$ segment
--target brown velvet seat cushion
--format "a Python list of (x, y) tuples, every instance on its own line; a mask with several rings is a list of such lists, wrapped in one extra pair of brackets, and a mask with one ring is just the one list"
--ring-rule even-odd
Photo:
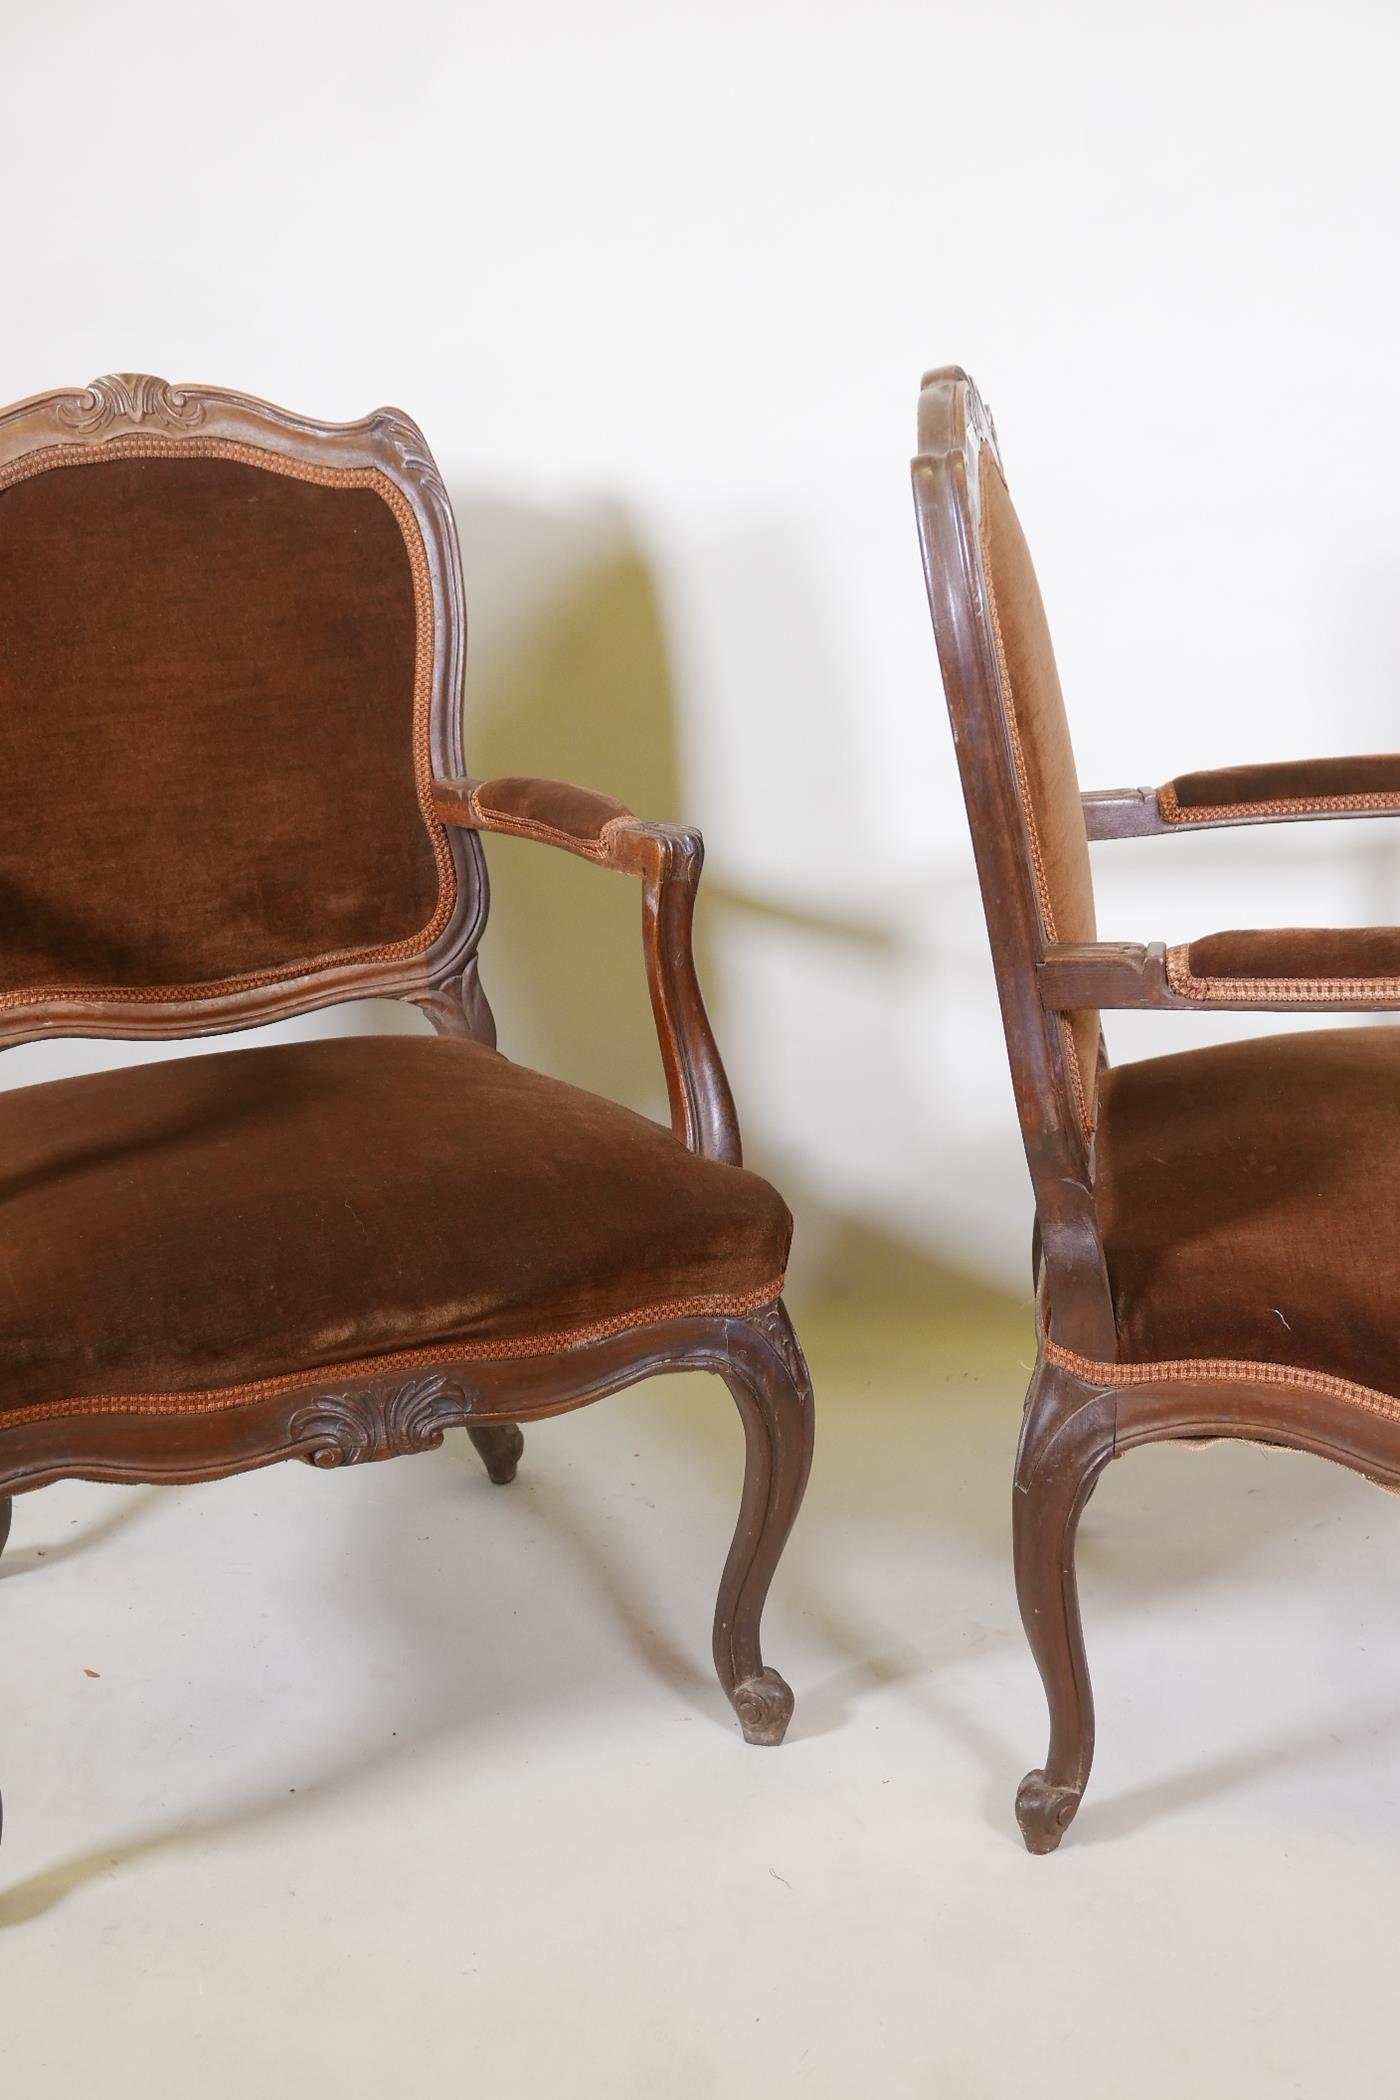
[(666, 1312), (739, 1310), (774, 1297), (785, 1267), (791, 1220), (778, 1194), (757, 1175), (691, 1155), (665, 1129), (601, 1099), (529, 1071), (474, 1043), (393, 1035), (316, 1041), (159, 1062), (0, 1094), (0, 1413), (97, 1396), (235, 1387), (409, 1349), (516, 1355), (549, 1334), (584, 1338)]
[(1370, 1027), (1271, 1036), (1123, 1065), (1104, 1075), (1097, 1174), (1107, 1259), (1124, 1361), (1223, 1357), (1326, 1372), (1400, 1397), (1400, 1028)]

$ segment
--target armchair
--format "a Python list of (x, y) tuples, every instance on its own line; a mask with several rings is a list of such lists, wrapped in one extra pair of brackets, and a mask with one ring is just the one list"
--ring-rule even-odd
[[(451, 506), (420, 431), (394, 409), (345, 426), (319, 423), (236, 394), (123, 374), (0, 412), (0, 758), (8, 792), (0, 855), (0, 1046), (54, 1035), (199, 1038), (369, 995), (415, 1002), (434, 1033), (279, 1042), (0, 1093), (0, 1547), (16, 1497), (64, 1477), (125, 1482), (197, 1482), (295, 1457), (325, 1469), (429, 1450), (464, 1427), (496, 1484), (513, 1479), (528, 1422), (588, 1403), (657, 1371), (712, 1370), (728, 1385), (746, 1429), (744, 1492), (714, 1620), (714, 1665), (750, 1743), (781, 1741), (793, 1695), (760, 1653), (760, 1616), (811, 1462), (811, 1383), (780, 1297), (792, 1223), (777, 1192), (741, 1167), (738, 1121), (695, 975), (690, 932), (702, 855), (698, 832), (640, 821), (619, 803), (553, 782), (470, 780), (461, 755), (462, 586)], [(641, 878), (644, 952), (671, 1106), (671, 1130), (500, 1057), (477, 966), (488, 896), (480, 832), (516, 831)]]
[(1151, 1440), (1241, 1437), (1315, 1452), (1389, 1486), (1400, 1485), (1400, 1263), (1387, 1195), (1400, 1173), (1400, 1031), (1385, 1027), (1282, 1034), (1109, 1066), (1099, 1012), (1119, 1008), (1383, 1011), (1400, 1008), (1400, 929), (1219, 932), (1177, 947), (1097, 941), (1088, 841), (1226, 825), (1400, 813), (1400, 758), (1383, 756), (1255, 766), (1184, 775), (1163, 787), (1080, 794), (1054, 656), (1030, 557), (1005, 484), (993, 425), (966, 373), (947, 367), (924, 380), (913, 482), (930, 605), (974, 845), (1034, 1198), (1038, 1347), (1015, 1470), (1013, 1529), (1018, 1601), (1051, 1712), (1048, 1757), (1022, 1781), (1015, 1807), (1027, 1847), (1051, 1852), (1076, 1813), (1090, 1773), (1095, 1727), (1073, 1565), (1079, 1516), (1106, 1464)]

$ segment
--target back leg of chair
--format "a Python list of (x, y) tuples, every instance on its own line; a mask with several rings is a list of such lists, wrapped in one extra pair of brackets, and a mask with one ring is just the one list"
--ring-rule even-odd
[[(0, 1552), (2, 1554), (9, 1535), (13, 1513), (13, 1499), (8, 1497), (0, 1497)], [(0, 1802), (0, 1837), (3, 1837), (3, 1802)]]
[(717, 1672), (749, 1744), (776, 1745), (782, 1741), (795, 1704), (792, 1692), (778, 1672), (763, 1665), (759, 1627), (770, 1583), (803, 1497), (811, 1462), (813, 1435), (812, 1390), (804, 1359), (780, 1301), (750, 1319), (732, 1322), (730, 1364), (723, 1374), (742, 1416), (746, 1439), (746, 1467), (739, 1519), (721, 1582), (715, 1618), (713, 1653)]
[(1029, 1388), (1013, 1495), (1013, 1530), (1017, 1591), (1024, 1628), (1041, 1676), (1050, 1712), (1050, 1743), (1045, 1765), (1027, 1774), (1018, 1791), (1015, 1811), (1027, 1848), (1038, 1855), (1054, 1851), (1075, 1814), (1089, 1777), (1094, 1745), (1094, 1709), (1082, 1634), (1075, 1568), (1075, 1542), (1080, 1517), (1103, 1467), (1113, 1455), (1112, 1401), (1042, 1358)]
[(468, 1434), (483, 1462), (490, 1480), (497, 1485), (506, 1485), (514, 1480), (524, 1445), (523, 1433), (516, 1424), (485, 1424), (468, 1427)]

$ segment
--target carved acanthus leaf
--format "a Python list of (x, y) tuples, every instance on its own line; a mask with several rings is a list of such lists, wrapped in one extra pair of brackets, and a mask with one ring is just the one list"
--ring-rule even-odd
[(140, 373), (109, 374), (94, 380), (84, 392), (62, 399), (57, 406), (57, 418), (65, 427), (85, 436), (100, 435), (121, 421), (139, 427), (148, 422), (176, 432), (195, 429), (204, 419), (203, 403), (156, 377)]
[(450, 508), (445, 484), (421, 432), (407, 417), (391, 410), (381, 410), (373, 418), (373, 429), (388, 441), (402, 469), (426, 494), (437, 501), (446, 509)]
[(749, 1315), (749, 1324), (760, 1332), (779, 1357), (798, 1391), (809, 1395), (811, 1390), (810, 1372), (783, 1304), (779, 1300)]
[(289, 1427), (293, 1442), (309, 1447), (298, 1453), (309, 1463), (324, 1468), (363, 1463), (439, 1447), (446, 1429), (463, 1424), (472, 1411), (473, 1397), (460, 1383), (435, 1375), (399, 1384), (385, 1382), (350, 1392), (322, 1394), (292, 1415)]

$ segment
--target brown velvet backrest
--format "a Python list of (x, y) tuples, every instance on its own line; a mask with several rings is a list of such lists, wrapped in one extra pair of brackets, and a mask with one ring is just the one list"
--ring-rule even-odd
[(0, 769), (7, 813), (0, 829), (0, 1042), (43, 1033), (185, 1034), (233, 1026), (368, 992), (415, 996), (461, 970), (477, 939), (484, 894), (476, 839), (446, 834), (431, 809), (432, 774), (460, 772), (461, 582), (451, 509), (420, 432), (392, 409), (344, 427), (313, 422), (234, 394), (118, 374), (81, 393), (40, 397), (0, 414)]
[(931, 610), (991, 941), (1012, 1071), (1048, 1268), (1066, 1287), (1052, 1294), (1052, 1308), (1075, 1307), (1076, 1339), (1113, 1354), (1113, 1332), (1091, 1183), (1099, 1039), (1097, 1012), (1051, 1013), (1041, 1004), (1037, 972), (1049, 943), (1095, 939), (1094, 902), (1078, 781), (1053, 651), (1032, 563), (1003, 475), (992, 422), (966, 374), (953, 367), (927, 376), (920, 402), (920, 450), (912, 469)]
[[(1034, 877), (1040, 923), (1046, 941), (1093, 942), (1097, 934), (1087, 836), (1076, 767), (1052, 643), (1034, 568), (1006, 483), (995, 442), (979, 450), (979, 544), (988, 613), (993, 631), (1006, 732), (1012, 746), (1022, 818)], [(1100, 1024), (1098, 1012), (1080, 1011), (1069, 1017), (1068, 1056), (1076, 1106), (1087, 1129), (1092, 1127)]]

